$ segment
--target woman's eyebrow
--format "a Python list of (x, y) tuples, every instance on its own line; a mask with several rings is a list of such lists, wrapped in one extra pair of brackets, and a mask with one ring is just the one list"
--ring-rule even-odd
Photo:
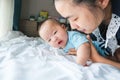
[(71, 15), (64, 18), (68, 19), (72, 17), (72, 15)]
[(67, 17), (65, 18), (68, 19), (71, 17), (69, 16)]

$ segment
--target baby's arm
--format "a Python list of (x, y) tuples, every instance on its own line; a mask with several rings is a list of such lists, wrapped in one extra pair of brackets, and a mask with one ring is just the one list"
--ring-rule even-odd
[(70, 50), (69, 48), (68, 54), (71, 55), (76, 55), (77, 51), (76, 52), (75, 48), (71, 48)]
[(86, 65), (86, 63), (90, 58), (90, 54), (91, 50), (89, 42), (87, 42), (83, 44), (78, 48), (77, 53), (77, 58), (76, 62), (79, 64), (84, 65), (82, 66)]

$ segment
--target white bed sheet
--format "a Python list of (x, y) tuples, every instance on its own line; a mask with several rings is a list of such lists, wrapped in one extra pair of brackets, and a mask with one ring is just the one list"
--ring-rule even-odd
[(60, 50), (52, 48), (45, 43), (39, 38), (36, 38), (28, 37), (19, 32), (17, 32), (13, 31), (8, 34), (5, 39), (0, 41), (0, 80), (119, 80), (120, 78), (120, 69), (118, 69), (112, 66), (106, 64), (98, 63), (93, 63), (91, 66), (87, 67), (83, 67), (75, 63), (75, 57), (70, 55), (61, 55), (64, 53)]

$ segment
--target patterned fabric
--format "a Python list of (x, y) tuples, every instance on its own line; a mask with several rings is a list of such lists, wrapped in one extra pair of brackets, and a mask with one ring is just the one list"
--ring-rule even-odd
[[(114, 53), (117, 48), (119, 47), (117, 43), (116, 34), (118, 30), (120, 27), (120, 17), (114, 14), (112, 14), (112, 18), (110, 24), (109, 24), (106, 36), (106, 38), (105, 49), (108, 45), (111, 49), (112, 51), (112, 53)], [(113, 54), (112, 54), (112, 55), (113, 55)]]
[(100, 47), (104, 49), (105, 51), (106, 49), (106, 54), (109, 55), (110, 54), (115, 55), (113, 54), (118, 47), (119, 47), (118, 44), (116, 37), (116, 34), (118, 30), (120, 27), (120, 17), (114, 14), (112, 14), (112, 18), (109, 25), (108, 26), (107, 32), (106, 35), (106, 40), (103, 39), (98, 28), (92, 33), (96, 36), (98, 42), (102, 43), (101, 44)]

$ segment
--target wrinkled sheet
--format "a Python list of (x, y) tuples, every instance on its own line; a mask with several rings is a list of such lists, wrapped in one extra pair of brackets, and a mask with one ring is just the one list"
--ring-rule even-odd
[(62, 55), (64, 54), (62, 50), (56, 49), (49, 46), (43, 41), (39, 38), (28, 37), (19, 32), (9, 32), (11, 33), (7, 35), (5, 39), (0, 41), (0, 80), (119, 80), (120, 78), (120, 69), (118, 69), (110, 65), (99, 63), (93, 63), (88, 67), (84, 67), (75, 63), (75, 56), (67, 55)]

